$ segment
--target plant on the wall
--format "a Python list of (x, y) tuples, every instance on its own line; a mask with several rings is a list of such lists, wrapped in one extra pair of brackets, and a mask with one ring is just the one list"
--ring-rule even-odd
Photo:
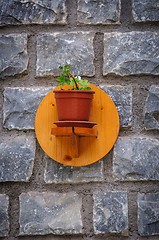
[(62, 71), (59, 76), (58, 78), (57, 76), (58, 85), (62, 85), (62, 86), (66, 85), (70, 86), (71, 90), (90, 90), (92, 89), (88, 86), (90, 85), (88, 81), (89, 80), (83, 79), (79, 76), (74, 76), (74, 75), (71, 71), (71, 66), (67, 64), (63, 66), (59, 66), (59, 69), (62, 70)]
[(92, 99), (95, 92), (91, 89), (89, 82), (85, 79), (81, 79), (81, 77), (79, 76), (74, 76), (72, 72), (71, 73), (71, 69), (70, 65), (66, 64), (67, 65), (61, 66), (58, 68), (62, 71), (61, 72), (58, 78), (57, 76), (58, 85), (60, 85), (60, 89), (54, 89), (54, 94), (56, 101), (58, 116), (59, 121), (88, 121), (89, 117)]

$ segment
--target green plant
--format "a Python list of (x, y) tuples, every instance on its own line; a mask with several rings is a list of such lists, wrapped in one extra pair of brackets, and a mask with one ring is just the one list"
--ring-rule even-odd
[(58, 85), (63, 85), (61, 86), (67, 85), (71, 87), (71, 90), (91, 90), (90, 86), (89, 88), (89, 84), (88, 80), (84, 79), (80, 79), (82, 78), (79, 76), (75, 76), (72, 74), (70, 65), (67, 64), (63, 66), (59, 66), (59, 69), (64, 71), (62, 71), (61, 75), (60, 73), (59, 77), (57, 77)]

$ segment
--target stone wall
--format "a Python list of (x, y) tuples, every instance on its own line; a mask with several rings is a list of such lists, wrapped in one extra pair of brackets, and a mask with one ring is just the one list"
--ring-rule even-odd
[[(0, 105), (1, 109), (0, 118), (0, 128), (1, 132), (0, 143), (0, 238), (6, 240), (22, 239), (53, 240), (67, 239), (75, 240), (83, 239), (100, 240), (104, 239), (115, 240), (143, 240), (148, 239), (155, 240), (159, 239), (159, 134), (159, 87), (158, 83), (159, 69), (159, 0), (120, 0), (104, 1), (82, 0), (27, 0), (9, 0), (0, 2)], [(67, 63), (72, 65), (73, 70), (76, 74), (80, 73), (111, 96), (115, 103), (119, 112), (120, 120), (120, 132), (119, 137), (112, 151), (97, 163), (84, 167), (72, 167), (64, 166), (50, 159), (43, 151), (36, 140), (34, 130), (34, 121), (36, 109), (43, 98), (56, 84), (55, 78), (58, 74), (57, 66)]]

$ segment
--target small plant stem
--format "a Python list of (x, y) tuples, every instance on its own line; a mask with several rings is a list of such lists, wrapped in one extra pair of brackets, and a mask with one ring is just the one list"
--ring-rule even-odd
[(74, 83), (75, 81), (76, 89), (79, 90), (78, 84), (77, 83), (74, 77), (73, 76)]
[(73, 74), (71, 74), (71, 78), (72, 77), (75, 84), (77, 90), (79, 90), (78, 84), (77, 83)]

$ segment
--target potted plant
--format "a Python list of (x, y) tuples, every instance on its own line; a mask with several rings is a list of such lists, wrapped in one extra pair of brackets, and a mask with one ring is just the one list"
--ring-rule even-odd
[[(82, 80), (80, 76), (74, 76), (71, 71), (70, 66), (71, 65), (66, 65), (64, 66), (60, 66), (59, 69), (63, 71), (61, 73), (58, 78), (57, 76), (58, 85), (60, 85), (60, 90), (55, 89), (54, 91), (56, 102), (58, 116), (58, 120), (61, 121), (88, 121), (89, 119), (91, 104), (93, 97), (93, 95), (95, 92), (91, 90), (88, 80), (83, 79)], [(62, 89), (66, 87), (63, 86), (67, 86), (68, 90)]]

